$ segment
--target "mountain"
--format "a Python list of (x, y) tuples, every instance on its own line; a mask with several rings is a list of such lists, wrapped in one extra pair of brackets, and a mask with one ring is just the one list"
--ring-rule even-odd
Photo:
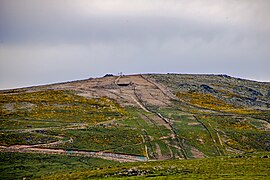
[[(115, 76), (108, 74), (101, 78), (91, 78), (84, 80), (25, 88), (0, 91), (0, 118), (1, 122), (0, 131), (0, 155), (3, 163), (0, 167), (3, 173), (3, 178), (40, 177), (46, 177), (50, 174), (66, 174), (70, 170), (77, 172), (78, 177), (83, 178), (88, 176), (81, 176), (88, 167), (88, 173), (100, 172), (102, 177), (114, 176), (116, 171), (116, 177), (129, 176), (146, 176), (153, 173), (150, 169), (138, 170), (130, 167), (144, 165), (155, 169), (156, 176), (166, 173), (162, 169), (156, 168), (158, 161), (164, 164), (165, 169), (179, 175), (184, 172), (175, 170), (183, 163), (188, 167), (215, 162), (223, 163), (219, 156), (226, 158), (231, 161), (230, 157), (248, 157), (255, 157), (258, 167), (261, 163), (266, 173), (270, 169), (265, 165), (268, 161), (270, 146), (270, 83), (246, 80), (223, 75), (160, 74), (146, 74)], [(28, 164), (34, 164), (38, 162), (43, 162), (42, 171), (36, 174), (29, 170)], [(56, 168), (52, 171), (50, 167), (43, 165), (50, 162), (52, 168), (56, 164), (63, 165), (70, 163), (76, 164), (70, 168)], [(257, 174), (263, 173), (250, 168), (250, 172)], [(83, 166), (77, 164), (80, 159), (85, 162)], [(104, 165), (108, 166), (105, 171), (100, 170)], [(236, 162), (246, 163), (246, 161), (236, 159)], [(193, 175), (194, 169), (190, 169), (189, 174)], [(16, 170), (17, 166), (21, 165), (22, 169)], [(29, 161), (22, 161), (26, 156)], [(174, 169), (168, 165), (175, 164)], [(54, 163), (53, 158), (59, 159)], [(14, 175), (8, 174), (10, 170)], [(119, 162), (124, 162), (120, 167)], [(138, 162), (130, 164), (126, 162)], [(122, 170), (128, 167), (132, 169)], [(195, 159), (188, 161), (184, 159)], [(264, 161), (261, 157), (266, 157)], [(114, 172), (110, 168), (115, 168)]]

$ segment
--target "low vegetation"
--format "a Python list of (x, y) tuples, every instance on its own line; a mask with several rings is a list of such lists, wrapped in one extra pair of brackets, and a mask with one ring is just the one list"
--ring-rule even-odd
[(126, 112), (114, 101), (110, 99), (103, 97), (95, 99), (88, 99), (77, 95), (73, 92), (69, 91), (51, 90), (47, 90), (47, 91), (29, 92), (14, 94), (0, 94), (1, 115), (0, 118), (6, 120), (14, 120), (14, 126), (16, 126), (16, 120), (21, 119), (27, 120), (54, 121), (66, 123), (79, 122), (83, 122), (93, 124), (100, 122), (109, 120), (118, 119), (124, 116)]
[(40, 179), (41, 177), (45, 177), (54, 174), (77, 172), (85, 170), (93, 170), (98, 168), (109, 167), (109, 166), (119, 164), (118, 162), (100, 159), (98, 158), (79, 157), (60, 155), (37, 154), (19, 153), (0, 153), (0, 179), (13, 179), (11, 180), (27, 178), (28, 179)]
[[(57, 146), (53, 148), (67, 149), (78, 150), (101, 151), (109, 151), (113, 150), (113, 152), (122, 153), (127, 153), (137, 155), (143, 155), (143, 149), (136, 147), (132, 147), (136, 145), (142, 144), (142, 138), (138, 132), (134, 130), (126, 128), (120, 127), (103, 127), (103, 124), (98, 126), (92, 127), (85, 129), (63, 130), (58, 133), (63, 135), (63, 136), (72, 138), (73, 140), (72, 142)], [(125, 151), (123, 147), (127, 147), (130, 146), (129, 151)]]
[(122, 164), (112, 161), (108, 161), (100, 159), (84, 157), (73, 157), (61, 155), (42, 155), (19, 153), (0, 153), (0, 160), (1, 179), (24, 179), (22, 178), (31, 179), (99, 179), (103, 178), (118, 179), (139, 179), (144, 178), (167, 179), (183, 178), (202, 179), (216, 179), (220, 178), (225, 179), (268, 179), (270, 175), (269, 173), (270, 163), (269, 153), (256, 153), (225, 157), (221, 157), (189, 160), (178, 160), (162, 161), (139, 163), (126, 163)]
[(251, 109), (244, 108), (239, 106), (237, 106), (227, 103), (226, 102), (222, 100), (217, 98), (210, 94), (199, 93), (195, 92), (179, 92), (175, 94), (177, 95), (176, 96), (182, 100), (183, 100), (191, 104), (199, 107), (208, 109), (216, 111), (221, 111), (226, 113), (243, 114), (258, 114), (260, 111), (259, 112), (255, 110)]
[(55, 136), (50, 135), (46, 134), (38, 133), (24, 133), (14, 132), (12, 133), (1, 133), (0, 136), (0, 144), (5, 146), (18, 145), (27, 145), (44, 144), (54, 142), (60, 139)]
[[(232, 78), (228, 76), (196, 75), (169, 75), (156, 75), (134, 76), (136, 83), (132, 82), (127, 86), (121, 87), (116, 85), (115, 81), (129, 82), (129, 77), (116, 77), (109, 75), (103, 78), (82, 81), (69, 84), (69, 90), (53, 90), (54, 85), (42, 88), (38, 87), (4, 91), (0, 91), (0, 179), (99, 179), (103, 178), (116, 179), (138, 179), (142, 178), (165, 179), (225, 179), (229, 178), (244, 179), (269, 179), (270, 159), (270, 135), (269, 84), (265, 84)], [(97, 94), (90, 98), (89, 92), (83, 88), (76, 88), (79, 83), (86, 83)], [(109, 154), (116, 160), (124, 163), (108, 160)], [(129, 161), (145, 161), (131, 163)], [(30, 147), (30, 151), (23, 150)], [(152, 82), (160, 83), (159, 86)], [(91, 86), (93, 80), (95, 85)], [(98, 157), (105, 159), (93, 158)]]

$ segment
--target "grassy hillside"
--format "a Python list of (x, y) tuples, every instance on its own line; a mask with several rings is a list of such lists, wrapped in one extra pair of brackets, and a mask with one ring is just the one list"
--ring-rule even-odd
[(95, 178), (105, 178), (116, 179), (120, 178), (129, 179), (140, 179), (144, 178), (163, 179), (190, 179), (229, 179), (227, 178), (236, 179), (269, 179), (270, 160), (262, 158), (267, 155), (262, 155), (258, 156), (254, 156), (238, 157), (231, 158), (225, 157), (211, 158), (207, 159), (185, 160), (180, 161), (176, 160), (157, 162), (152, 162), (141, 164), (128, 164), (108, 167), (106, 168), (89, 171), (82, 171), (77, 173), (71, 174), (67, 174), (65, 173), (47, 177), (45, 178), (60, 179), (82, 179), (86, 178), (90, 179)]
[(44, 177), (54, 174), (66, 173), (82, 171), (89, 170), (93, 170), (100, 167), (106, 166), (107, 167), (115, 164), (119, 164), (118, 162), (105, 160), (97, 158), (75, 157), (71, 156), (57, 155), (35, 154), (21, 153), (0, 153), (0, 171), (1, 171), (0, 175), (1, 179), (23, 179), (24, 176), (27, 179), (32, 179)]
[(195, 153), (192, 153), (192, 149), (196, 148), (207, 157), (223, 155), (228, 155), (246, 152), (266, 151), (270, 151), (269, 117), (270, 113), (269, 108), (270, 100), (269, 96), (270, 84), (232, 78), (228, 76), (200, 75), (185, 75), (170, 74), (166, 75), (148, 75), (149, 78), (167, 88), (169, 92), (175, 96), (174, 103), (170, 108), (159, 108), (155, 109), (165, 117), (171, 120), (172, 126), (174, 127), (183, 143), (189, 157), (193, 157)]
[(51, 179), (98, 178), (108, 177), (113, 178), (142, 176), (146, 177), (169, 178), (181, 177), (186, 178), (262, 178), (266, 179), (269, 171), (270, 129), (270, 84), (239, 79), (221, 75), (179, 75), (175, 74), (159, 75), (141, 75), (114, 77), (108, 77), (37, 87), (0, 91), (0, 135), (1, 179), (21, 179), (22, 177)]
[(161, 179), (210, 179), (264, 179), (269, 179), (270, 174), (269, 172), (270, 164), (269, 153), (248, 154), (235, 156), (210, 158), (189, 160), (178, 160), (162, 161), (139, 163), (119, 163), (112, 161), (82, 157), (76, 157), (53, 155), (39, 155), (15, 153), (0, 153), (0, 160), (1, 179), (21, 179), (24, 177), (32, 179), (100, 179), (104, 178), (113, 179), (140, 179), (144, 178)]

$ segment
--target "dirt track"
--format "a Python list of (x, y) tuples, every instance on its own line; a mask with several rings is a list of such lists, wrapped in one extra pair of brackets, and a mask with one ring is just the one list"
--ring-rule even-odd
[[(154, 111), (149, 109), (148, 107), (171, 107), (171, 99), (175, 99), (174, 95), (167, 90), (167, 89), (142, 75), (134, 75), (132, 76), (124, 76), (118, 77), (113, 81), (117, 88), (113, 91), (120, 97), (122, 97), (122, 102), (120, 101), (121, 104), (125, 104), (125, 101), (129, 103), (133, 104), (137, 104), (140, 108), (149, 113), (149, 112), (153, 113), (147, 118), (157, 125), (162, 125), (171, 131), (171, 135), (178, 146), (179, 152), (181, 154), (187, 159), (187, 156), (182, 144), (177, 134), (173, 128), (171, 121), (165, 118), (160, 114)], [(156, 159), (160, 160), (164, 160), (166, 158), (161, 153), (161, 152), (158, 146), (156, 149)], [(117, 84), (130, 84), (125, 87), (118, 87)], [(129, 98), (125, 98), (129, 96), (133, 101), (132, 103)], [(168, 149), (170, 149), (169, 144), (167, 144)], [(108, 90), (106, 91), (110, 92), (113, 90)], [(148, 119), (142, 118), (146, 121)]]
[[(154, 80), (149, 79), (145, 76), (141, 75), (131, 75), (129, 76), (116, 76), (100, 78), (92, 79), (87, 80), (83, 82), (76, 82), (67, 84), (67, 86), (63, 85), (53, 87), (56, 89), (69, 89), (79, 91), (79, 95), (92, 98), (106, 96), (113, 99), (117, 100), (120, 105), (127, 106), (135, 106), (138, 108), (140, 108), (146, 112), (152, 114), (146, 118), (142, 116), (145, 121), (149, 121), (149, 117), (153, 123), (157, 125), (163, 125), (172, 132), (172, 136), (179, 145), (178, 149), (184, 151), (182, 146), (179, 143), (179, 139), (172, 128), (168, 121), (160, 115), (150, 110), (149, 107), (169, 107), (172, 105), (170, 100), (176, 97), (164, 87), (154, 82)], [(164, 158), (160, 151), (155, 153), (159, 156), (155, 157), (158, 159), (164, 159)], [(183, 154), (183, 151), (178, 153)], [(169, 144), (168, 147), (170, 149)]]
[[(67, 89), (79, 91), (79, 95), (93, 98), (105, 96), (109, 97), (118, 101), (121, 105), (126, 106), (134, 106), (135, 103), (140, 108), (141, 108), (139, 104), (134, 102), (134, 92), (133, 88), (136, 87), (136, 91), (138, 92), (139, 96), (141, 96), (148, 105), (156, 106), (161, 107), (165, 107), (171, 104), (170, 98), (166, 95), (155, 85), (144, 78), (140, 75), (132, 75), (130, 76), (118, 76), (99, 78), (92, 79), (86, 80), (82, 82), (81, 81), (73, 82), (66, 84), (56, 84), (50, 87), (52, 89), (62, 89), (67, 90)], [(125, 86), (119, 86), (116, 84), (128, 84), (130, 83), (132, 84)]]
[(147, 158), (142, 156), (128, 155), (124, 154), (110, 153), (101, 152), (87, 151), (80, 151), (68, 150), (58, 149), (38, 148), (33, 146), (21, 145), (16, 145), (8, 147), (2, 146), (0, 146), (0, 152), (12, 152), (29, 153), (48, 154), (57, 154), (61, 155), (78, 156), (93, 157), (105, 159), (109, 160), (113, 160), (121, 162), (128, 162), (145, 161), (148, 159)]
[[(171, 131), (171, 135), (178, 147), (179, 153), (186, 157), (183, 147), (180, 142), (179, 138), (175, 132), (170, 121), (163, 117), (158, 113), (152, 110), (151, 107), (171, 107), (171, 99), (175, 98), (173, 94), (168, 91), (167, 89), (142, 75), (132, 75), (130, 76), (116, 76), (92, 79), (67, 83), (51, 85), (49, 88), (50, 89), (75, 90), (79, 95), (90, 98), (96, 98), (105, 96), (114, 99), (123, 106), (135, 106), (143, 110), (148, 113), (148, 117), (142, 115), (141, 117), (146, 121), (150, 119), (152, 123), (156, 125), (156, 127), (162, 125)], [(38, 145), (23, 147), (2, 147), (0, 150), (10, 152), (20, 152), (43, 153), (47, 153), (49, 154), (54, 153), (59, 154), (96, 156), (97, 157), (116, 160), (121, 162), (146, 160), (145, 157), (126, 155), (108, 153), (94, 152), (77, 151), (72, 154), (70, 154), (66, 151), (59, 149), (36, 148), (39, 147), (47, 147), (54, 144), (65, 143), (61, 140), (50, 144)], [(157, 156), (156, 159), (163, 159), (166, 158), (162, 155), (159, 147), (158, 146), (156, 152)], [(171, 145), (167, 144), (169, 150)], [(146, 136), (145, 139), (151, 139)]]

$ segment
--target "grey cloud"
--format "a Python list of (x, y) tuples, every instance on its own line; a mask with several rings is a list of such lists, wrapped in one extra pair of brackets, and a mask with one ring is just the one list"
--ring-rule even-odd
[(16, 24), (12, 27), (7, 26), (3, 26), (0, 38), (7, 43), (30, 43), (34, 42), (51, 43), (87, 43), (103, 41), (103, 42), (127, 40), (136, 41), (145, 41), (155, 39), (165, 40), (169, 38), (181, 37), (185, 39), (190, 38), (195, 38), (212, 39), (222, 34), (225, 34), (229, 29), (225, 27), (208, 26), (205, 24), (195, 23), (180, 19), (173, 19), (161, 17), (135, 18), (137, 17), (107, 17), (97, 18), (93, 17), (90, 19), (71, 20), (67, 22), (53, 22), (41, 24)]
[[(187, 38), (202, 38), (207, 41), (227, 34), (233, 32), (239, 40), (244, 34), (246, 37), (253, 36), (258, 33), (258, 29), (252, 30), (239, 27), (230, 24), (230, 19), (238, 18), (240, 17), (222, 17), (217, 20), (223, 23), (211, 23), (215, 17), (209, 17), (208, 22), (200, 21), (200, 17), (194, 20), (181, 15), (172, 17), (162, 14), (158, 14), (154, 11), (146, 16), (133, 14), (117, 15), (111, 14), (101, 14), (95, 11), (89, 16), (78, 14), (76, 9), (71, 8), (69, 2), (61, 0), (55, 1), (25, 1), (27, 0), (17, 1), (12, 1), (5, 1), (1, 7), (0, 21), (1, 25), (0, 34), (1, 41), (7, 43), (11, 42), (15, 43), (19, 42), (23, 43), (27, 42), (56, 43), (87, 43), (95, 41), (108, 41), (131, 40), (138, 41), (150, 39), (162, 39), (178, 37)], [(262, 1), (258, 1), (259, 5), (255, 6), (255, 10), (257, 9), (261, 10), (267, 3), (263, 4)], [(258, 13), (264, 15), (268, 15), (265, 11), (254, 12), (249, 9), (246, 12)], [(260, 35), (263, 40), (268, 33), (268, 30), (264, 35)], [(252, 22), (262, 21), (265, 23), (262, 19), (268, 19), (265, 17)], [(243, 1), (240, 5), (247, 3)], [(252, 0), (249, 4), (253, 5)], [(251, 8), (246, 5), (245, 8)], [(244, 18), (246, 16), (243, 12)], [(208, 3), (214, 1), (208, 1)]]
[(101, 75), (109, 72), (116, 73), (121, 71), (125, 73), (158, 72), (201, 73), (221, 73), (254, 79), (270, 81), (269, 69), (270, 65), (270, 39), (269, 14), (270, 2), (261, 0), (255, 2), (253, 1), (198, 1), (90, 1), (79, 0), (75, 3), (68, 0), (51, 0), (47, 1), (37, 0), (0, 0), (0, 88), (15, 87), (84, 78)]

